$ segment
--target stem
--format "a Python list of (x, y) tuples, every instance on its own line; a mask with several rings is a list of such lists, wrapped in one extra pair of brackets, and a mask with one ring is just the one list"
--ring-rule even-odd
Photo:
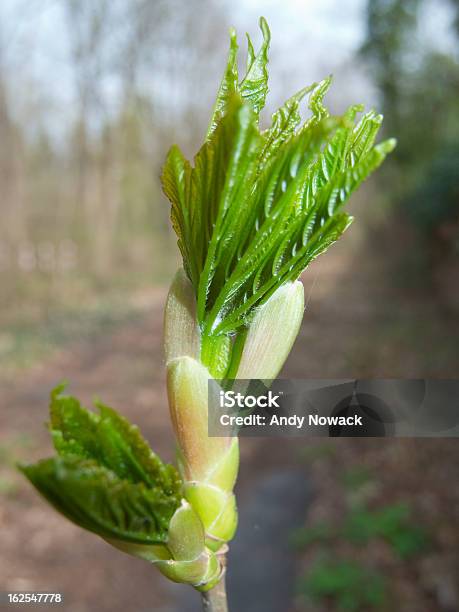
[(226, 593), (225, 574), (221, 579), (211, 590), (202, 593), (202, 600), (203, 612), (228, 612), (227, 598)]

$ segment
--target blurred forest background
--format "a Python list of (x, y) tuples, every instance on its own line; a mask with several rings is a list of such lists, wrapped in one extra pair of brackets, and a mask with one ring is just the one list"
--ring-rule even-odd
[(385, 113), (385, 133), (397, 136), (399, 147), (367, 192), (363, 220), (366, 234), (384, 245), (403, 242), (407, 247), (397, 254), (400, 277), (429, 288), (447, 309), (458, 309), (458, 259), (459, 65), (459, 6), (456, 0), (352, 0), (348, 2), (245, 2), (156, 0), (50, 0), (46, 1), (4, 0), (0, 7), (0, 218), (0, 357), (15, 366), (40, 358), (41, 351), (101, 324), (128, 313), (152, 284), (165, 283), (177, 265), (176, 251), (168, 222), (168, 205), (160, 191), (159, 174), (169, 144), (177, 142), (192, 156), (201, 142), (226, 54), (228, 25), (240, 26), (241, 34), (249, 27), (253, 34), (258, 14), (264, 11), (272, 24), (271, 91), (266, 118), (281, 101), (284, 93), (335, 72), (335, 83), (327, 100), (333, 112), (342, 112), (349, 102), (362, 101)]
[[(0, 589), (64, 591), (68, 612), (147, 610), (192, 612), (197, 604), (188, 591), (166, 582), (146, 564), (117, 553), (52, 512), (13, 469), (17, 460), (32, 460), (50, 454), (49, 436), (43, 427), (49, 390), (62, 379), (71, 380), (71, 390), (88, 404), (96, 394), (138, 425), (166, 461), (174, 457), (167, 412), (161, 346), (162, 309), (168, 282), (180, 262), (159, 177), (166, 150), (176, 141), (191, 158), (202, 140), (226, 58), (229, 26), (236, 26), (242, 50), (246, 29), (257, 40), (256, 22), (262, 13), (271, 25), (270, 90), (264, 121), (294, 91), (333, 72), (335, 81), (326, 100), (332, 112), (341, 113), (351, 103), (362, 102), (385, 113), (384, 135), (398, 138), (397, 149), (350, 203), (357, 220), (343, 239), (304, 273), (308, 302), (303, 327), (283, 373), (284, 377), (419, 377), (458, 378), (459, 370), (459, 0), (1, 0), (0, 13)], [(456, 440), (294, 440), (273, 446), (272, 440), (243, 438), (241, 476), (238, 486), (242, 524), (230, 557), (230, 598), (236, 609), (252, 612), (354, 611), (455, 612), (459, 609), (459, 449)]]

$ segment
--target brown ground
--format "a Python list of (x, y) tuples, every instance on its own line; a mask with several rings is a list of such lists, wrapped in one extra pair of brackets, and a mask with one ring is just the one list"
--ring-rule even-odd
[[(54, 513), (10, 467), (16, 459), (33, 460), (51, 453), (49, 438), (44, 426), (49, 390), (62, 379), (71, 380), (70, 391), (88, 404), (96, 394), (141, 426), (143, 433), (162, 457), (171, 461), (173, 444), (168, 420), (161, 355), (161, 325), (164, 291), (159, 290), (150, 296), (148, 311), (136, 320), (125, 324), (115, 332), (71, 345), (40, 364), (2, 383), (0, 414), (1, 484), (3, 491), (0, 509), (0, 589), (63, 591), (68, 612), (152, 610), (173, 612), (177, 589), (143, 562), (118, 553), (96, 537), (81, 530)], [(358, 233), (351, 245), (340, 244), (311, 267), (304, 282), (311, 294), (302, 331), (283, 373), (291, 377), (457, 377), (459, 370), (457, 340), (453, 335), (457, 322), (450, 313), (439, 313), (437, 301), (426, 291), (403, 289), (383, 280), (392, 274), (383, 249), (369, 260), (362, 258)], [(396, 594), (396, 609), (405, 612), (458, 611), (459, 490), (458, 477), (459, 446), (456, 440), (345, 440), (332, 441), (334, 452), (332, 458), (304, 462), (305, 478), (311, 479), (315, 492), (309, 519), (338, 516), (344, 500), (336, 481), (345, 467), (365, 463), (381, 477), (374, 499), (407, 500), (414, 507), (417, 517), (433, 531), (433, 549), (410, 568), (382, 559)], [(269, 440), (243, 439), (242, 501), (260, 470), (276, 469), (279, 464), (297, 465), (304, 440), (274, 446)], [(385, 551), (368, 551), (370, 565)], [(301, 563), (310, 562), (309, 552)]]

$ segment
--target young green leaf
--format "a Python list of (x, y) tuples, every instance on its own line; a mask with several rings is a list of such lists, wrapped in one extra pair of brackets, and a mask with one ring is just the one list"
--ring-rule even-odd
[[(186, 271), (194, 287), (201, 341), (201, 358), (212, 374), (223, 378), (229, 370), (234, 374), (237, 360), (233, 356), (234, 350), (240, 355), (247, 329), (255, 312), (285, 283), (295, 281), (310, 262), (338, 239), (353, 220), (341, 209), (352, 193), (370, 173), (380, 165), (395, 143), (390, 140), (375, 146), (374, 142), (383, 117), (371, 111), (358, 120), (356, 115), (364, 109), (357, 105), (351, 106), (342, 116), (332, 117), (324, 104), (324, 97), (331, 84), (331, 77), (298, 92), (273, 114), (271, 127), (262, 132), (258, 125), (259, 113), (264, 104), (268, 86), (267, 64), (270, 35), (266, 22), (262, 19), (263, 44), (257, 54), (248, 36), (247, 74), (238, 82), (236, 37), (232, 31), (229, 58), (219, 91), (208, 137), (196, 156), (192, 168), (175, 147), (170, 152), (163, 174), (164, 191), (172, 203), (172, 222), (177, 233)], [(310, 117), (301, 123), (300, 103), (308, 92)]]
[(225, 71), (220, 84), (207, 134), (207, 140), (209, 140), (223, 116), (227, 113), (229, 104), (235, 95), (250, 103), (257, 116), (264, 106), (268, 88), (268, 75), (267, 68), (270, 39), (270, 31), (266, 20), (261, 16), (259, 25), (263, 36), (263, 42), (258, 53), (256, 54), (250, 37), (247, 33), (247, 41), (248, 49), (246, 74), (239, 84), (237, 61), (238, 44), (235, 30), (231, 27), (230, 34), (230, 47)]
[(50, 427), (54, 445), (60, 456), (76, 456), (82, 459), (92, 459), (102, 466), (112, 471), (120, 478), (133, 483), (143, 483), (149, 487), (159, 488), (166, 494), (179, 494), (181, 482), (177, 472), (173, 466), (164, 464), (153, 452), (140, 433), (137, 427), (131, 424), (114, 410), (100, 403), (96, 403), (100, 414), (93, 413), (82, 407), (76, 398), (62, 394), (66, 385), (60, 385), (51, 392), (50, 413), (51, 418)]
[(226, 112), (228, 103), (238, 91), (238, 79), (237, 56), (238, 46), (236, 33), (233, 27), (230, 30), (230, 45), (226, 69), (219, 87), (216, 100), (207, 134), (207, 139), (209, 139), (219, 122)]
[(143, 483), (134, 483), (118, 478), (115, 473), (99, 465), (93, 460), (81, 459), (75, 456), (62, 456), (41, 461), (33, 465), (20, 466), (21, 470), (42, 495), (62, 514), (78, 525), (103, 537), (146, 544), (162, 543), (167, 541), (168, 526), (173, 514), (180, 504), (180, 499), (174, 495), (167, 495), (158, 488), (149, 488)]
[(265, 104), (266, 96), (268, 92), (268, 73), (267, 69), (268, 59), (268, 53), (271, 37), (269, 28), (265, 19), (261, 16), (259, 25), (263, 36), (263, 42), (259, 51), (255, 56), (255, 54), (252, 42), (249, 35), (247, 33), (248, 52), (247, 72), (239, 87), (240, 93), (243, 99), (249, 101), (257, 115)]
[(285, 102), (272, 116), (272, 124), (270, 128), (264, 132), (265, 142), (261, 156), (260, 162), (263, 166), (280, 146), (294, 134), (297, 127), (301, 121), (301, 116), (299, 110), (300, 104), (306, 94), (316, 89), (317, 83), (300, 90)]
[(136, 427), (112, 409), (98, 402), (99, 414), (88, 411), (74, 397), (63, 395), (65, 385), (61, 384), (52, 391), (50, 406), (50, 429), (58, 457), (44, 460), (32, 465), (19, 467), (42, 495), (59, 511), (78, 525), (107, 538), (147, 544), (166, 542), (169, 523), (183, 496), (182, 480), (174, 466), (164, 464), (153, 452)]

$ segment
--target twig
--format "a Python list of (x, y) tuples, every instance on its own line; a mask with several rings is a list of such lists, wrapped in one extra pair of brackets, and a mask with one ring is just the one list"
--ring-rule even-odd
[(223, 575), (221, 579), (217, 584), (217, 585), (207, 592), (202, 593), (202, 598), (203, 612), (228, 612), (226, 589), (225, 580), (225, 575)]

